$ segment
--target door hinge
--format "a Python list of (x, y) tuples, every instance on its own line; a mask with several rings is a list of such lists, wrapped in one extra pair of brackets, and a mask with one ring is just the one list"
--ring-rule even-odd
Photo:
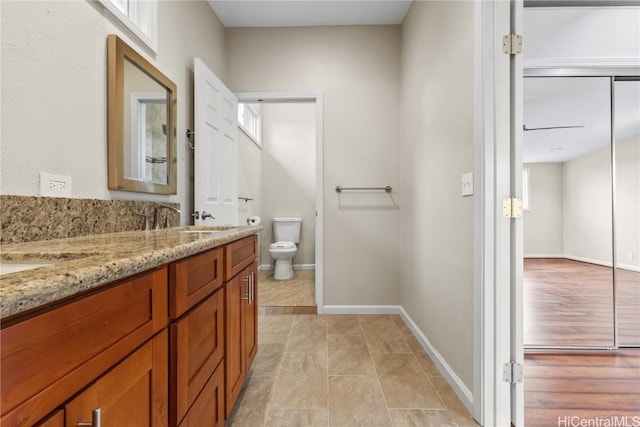
[(513, 384), (522, 383), (523, 379), (523, 366), (515, 361), (511, 361), (504, 364), (503, 367), (503, 381)]
[(510, 34), (503, 37), (503, 53), (510, 55), (516, 55), (522, 53), (522, 36), (518, 34)]
[(504, 198), (503, 201), (503, 216), (509, 218), (517, 218), (522, 217), (523, 213), (523, 204), (521, 199), (513, 198)]

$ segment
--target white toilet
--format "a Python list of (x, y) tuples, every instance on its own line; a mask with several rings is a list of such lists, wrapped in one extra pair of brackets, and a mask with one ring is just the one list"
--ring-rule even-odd
[(273, 229), (274, 243), (270, 244), (269, 249), (270, 255), (275, 261), (274, 279), (281, 280), (290, 279), (293, 275), (293, 259), (297, 252), (297, 248), (296, 244), (300, 242), (300, 235), (302, 218), (296, 217), (276, 217), (272, 219)]

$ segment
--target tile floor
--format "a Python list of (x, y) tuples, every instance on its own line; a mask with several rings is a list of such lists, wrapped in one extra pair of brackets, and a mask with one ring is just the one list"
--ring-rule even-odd
[(293, 279), (283, 280), (277, 280), (273, 279), (273, 271), (260, 271), (258, 277), (258, 301), (260, 306), (285, 306), (289, 307), (298, 306), (315, 306), (315, 298), (314, 294), (315, 280), (315, 271), (311, 270), (295, 270)]
[(234, 411), (226, 423), (226, 427), (295, 426), (477, 426), (445, 380), (399, 316), (303, 315), (261, 315), (259, 319), (259, 351)]

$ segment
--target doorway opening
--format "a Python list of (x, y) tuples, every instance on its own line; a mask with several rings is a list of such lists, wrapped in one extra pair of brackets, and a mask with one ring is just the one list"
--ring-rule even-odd
[[(250, 210), (253, 215), (260, 215), (264, 229), (260, 235), (259, 276), (259, 289), (258, 302), (261, 314), (308, 314), (322, 312), (322, 136), (322, 98), (320, 94), (303, 94), (252, 92), (237, 94), (240, 110), (248, 113), (248, 129), (242, 127), (242, 137), (252, 139), (251, 152), (241, 153), (241, 160), (245, 156), (251, 157), (250, 163), (256, 167), (252, 174), (254, 183), (239, 183), (239, 187), (254, 186), (250, 192), (257, 195)], [(295, 237), (291, 238), (293, 245), (275, 238), (274, 224), (278, 227), (300, 227), (299, 242)], [(286, 251), (285, 260), (281, 260), (280, 251)]]

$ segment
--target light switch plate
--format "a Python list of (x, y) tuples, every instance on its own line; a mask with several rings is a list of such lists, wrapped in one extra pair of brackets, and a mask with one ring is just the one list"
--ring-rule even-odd
[(463, 197), (465, 196), (469, 196), (473, 195), (473, 172), (468, 172), (470, 173), (463, 174), (461, 184), (462, 182), (462, 188), (461, 193)]
[(71, 197), (72, 193), (72, 178), (69, 176), (57, 175), (41, 172), (40, 175), (40, 192), (41, 196), (50, 197)]

